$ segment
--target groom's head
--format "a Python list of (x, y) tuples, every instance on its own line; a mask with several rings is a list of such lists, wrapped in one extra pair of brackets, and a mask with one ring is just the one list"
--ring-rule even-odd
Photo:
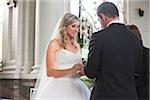
[(98, 6), (97, 10), (97, 14), (100, 20), (101, 25), (104, 27), (106, 27), (109, 22), (119, 17), (119, 12), (117, 8), (113, 3), (109, 2), (104, 2)]

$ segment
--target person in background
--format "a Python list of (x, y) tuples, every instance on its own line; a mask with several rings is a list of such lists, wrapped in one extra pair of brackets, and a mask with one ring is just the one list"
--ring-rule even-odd
[(135, 68), (136, 66), (141, 64), (142, 54), (142, 45), (140, 40), (133, 35), (132, 36), (132, 32), (128, 30), (124, 24), (119, 21), (119, 12), (117, 8), (113, 3), (109, 2), (103, 2), (97, 9), (97, 14), (100, 20), (101, 26), (102, 24), (103, 29), (99, 31), (92, 34), (89, 46), (89, 51), (87, 63), (85, 66), (84, 71), (85, 69), (85, 74), (90, 78), (96, 78), (95, 82), (94, 83), (94, 87), (91, 94), (91, 100), (138, 100), (137, 91), (136, 93), (135, 78), (134, 74), (135, 72)]
[[(141, 67), (136, 69), (139, 69), (135, 72), (137, 75), (136, 79), (135, 77), (136, 81), (136, 86), (137, 92), (139, 99), (140, 100), (149, 100), (149, 48), (148, 48), (143, 45), (142, 44), (143, 57), (142, 62), (142, 66), (138, 66)], [(136, 25), (127, 25), (127, 28), (129, 28), (137, 38), (141, 40), (142, 43), (141, 33), (139, 29)]]

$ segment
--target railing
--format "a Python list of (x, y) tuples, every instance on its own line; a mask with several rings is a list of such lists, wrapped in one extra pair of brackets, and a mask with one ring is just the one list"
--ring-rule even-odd
[(30, 88), (30, 100), (37, 100), (32, 96), (34, 95), (33, 92), (38, 90), (35, 88)]

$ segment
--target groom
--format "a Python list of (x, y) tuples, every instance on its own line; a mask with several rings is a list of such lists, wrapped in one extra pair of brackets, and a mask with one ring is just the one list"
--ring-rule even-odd
[(126, 26), (119, 21), (119, 13), (117, 8), (113, 3), (109, 2), (103, 2), (97, 9), (97, 14), (100, 20), (101, 25), (104, 29), (95, 33), (93, 33), (90, 41), (89, 48), (88, 60), (86, 65), (85, 68), (85, 74), (90, 78), (96, 78), (92, 92), (91, 96), (91, 100), (138, 100), (136, 91), (134, 75), (135, 70), (135, 67), (140, 66), (141, 62), (142, 49), (140, 40), (131, 33), (126, 27)]

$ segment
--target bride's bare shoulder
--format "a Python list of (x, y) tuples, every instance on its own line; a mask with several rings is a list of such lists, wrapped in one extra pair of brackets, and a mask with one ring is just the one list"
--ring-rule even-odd
[(53, 40), (51, 40), (48, 45), (48, 49), (52, 49), (57, 51), (60, 47), (59, 48), (59, 44), (57, 40), (55, 39)]
[(59, 45), (57, 40), (55, 39), (54, 39), (50, 41), (49, 44), (50, 45)]

